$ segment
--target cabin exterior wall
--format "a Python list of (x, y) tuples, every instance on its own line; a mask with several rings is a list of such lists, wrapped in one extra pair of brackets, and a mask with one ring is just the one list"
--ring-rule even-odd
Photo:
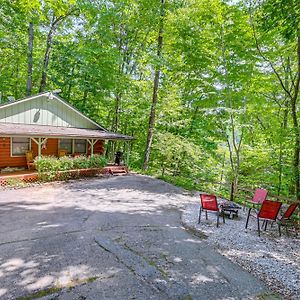
[[(27, 164), (25, 155), (17, 156), (11, 156), (11, 137), (0, 137), (0, 168), (11, 167), (27, 167)], [(59, 139), (55, 138), (49, 138), (46, 143), (46, 147), (42, 149), (42, 155), (49, 156), (47, 155), (57, 156), (59, 147)], [(94, 154), (104, 154), (104, 141), (100, 140), (94, 145)], [(31, 141), (31, 149), (34, 156), (38, 156), (38, 149), (37, 144), (33, 141)], [(87, 151), (87, 155), (91, 155), (91, 149), (88, 143)]]

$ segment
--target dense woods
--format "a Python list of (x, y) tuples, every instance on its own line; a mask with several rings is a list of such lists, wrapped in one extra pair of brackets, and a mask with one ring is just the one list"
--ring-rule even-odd
[(107, 144), (108, 156), (120, 148), (130, 152), (129, 166), (152, 173), (186, 186), (235, 192), (238, 187), (265, 187), (275, 194), (300, 198), (299, 156), (300, 152), (299, 106), (300, 62), (300, 2), (296, 0), (256, 0), (242, 1), (208, 0), (42, 0), (0, 0), (0, 92), (1, 102), (7, 102), (12, 95), (15, 99), (47, 90), (61, 89), (62, 96), (90, 117), (110, 130), (135, 136), (136, 140), (128, 148), (121, 144)]

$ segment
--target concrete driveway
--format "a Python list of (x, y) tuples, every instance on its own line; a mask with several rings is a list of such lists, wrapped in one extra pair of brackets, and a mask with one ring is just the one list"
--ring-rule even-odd
[(16, 190), (0, 190), (0, 299), (18, 299), (24, 297), (50, 299), (209, 299), (263, 299), (268, 293), (267, 288), (257, 279), (210, 248), (206, 243), (204, 238), (194, 236), (183, 228), (180, 222), (181, 210), (186, 203), (199, 200), (188, 195), (178, 188), (161, 181), (144, 176), (133, 175), (120, 177), (99, 178), (63, 183), (49, 184)]

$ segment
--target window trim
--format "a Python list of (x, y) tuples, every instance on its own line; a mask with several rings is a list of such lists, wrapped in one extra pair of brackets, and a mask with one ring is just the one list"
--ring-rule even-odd
[[(26, 157), (26, 153), (18, 155), (13, 154), (13, 138), (15, 137), (10, 137), (10, 157)], [(22, 137), (20, 138), (25, 138), (29, 139), (29, 149), (26, 151), (31, 151), (32, 149), (32, 141), (30, 137)]]
[(62, 149), (61, 146), (61, 140), (71, 140), (71, 152), (66, 154), (69, 154), (67, 155), (73, 154), (73, 147), (74, 149), (73, 145), (74, 143), (72, 138), (59, 138), (58, 141), (59, 139), (58, 146), (58, 150)]
[[(80, 139), (73, 139), (73, 143), (72, 147), (73, 149), (71, 150), (73, 150), (72, 154), (77, 153), (83, 154), (87, 155), (88, 151), (87, 139), (82, 139), (78, 138)], [(79, 152), (75, 151), (75, 140), (85, 140), (85, 152)]]
[[(88, 144), (87, 139), (81, 138), (72, 139), (68, 138), (59, 138), (58, 149), (61, 149), (60, 143), (61, 145), (61, 140), (68, 139), (70, 139), (72, 142), (71, 146), (72, 150), (71, 148), (71, 153), (67, 153), (69, 154), (73, 154), (72, 155), (76, 153), (79, 153), (83, 155), (87, 155), (88, 151)], [(79, 152), (75, 152), (75, 140), (85, 140), (86, 147), (86, 151), (81, 153)]]

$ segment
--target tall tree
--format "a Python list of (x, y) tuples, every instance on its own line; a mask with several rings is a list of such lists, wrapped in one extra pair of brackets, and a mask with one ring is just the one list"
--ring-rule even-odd
[(149, 123), (148, 127), (147, 136), (146, 146), (144, 154), (143, 169), (147, 171), (150, 155), (153, 138), (153, 133), (155, 124), (156, 108), (158, 97), (159, 82), (160, 78), (161, 67), (161, 63), (163, 44), (164, 16), (165, 18), (165, 0), (161, 0), (161, 9), (159, 26), (157, 42), (157, 64), (155, 67), (154, 79), (153, 84), (152, 103), (149, 118)]
[[(293, 69), (290, 65), (290, 59), (286, 60), (289, 65), (285, 65), (283, 60), (281, 60), (281, 68), (289, 71), (289, 77), (285, 79), (285, 73), (280, 71), (278, 60), (272, 60), (265, 51), (269, 48), (263, 49), (263, 48), (256, 31), (255, 22), (252, 23), (253, 27), (254, 36), (259, 54), (264, 60), (270, 66), (290, 104), (289, 106), (294, 130), (294, 147), (293, 166), (295, 193), (297, 199), (300, 199), (300, 176), (299, 172), (300, 140), (300, 134), (299, 121), (297, 111), (297, 106), (299, 94), (300, 82), (300, 3), (296, 0), (277, 0), (273, 1), (268, 0), (259, 2), (256, 14), (259, 20), (259, 25), (266, 31), (278, 31), (273, 35), (277, 36), (277, 42), (286, 44), (291, 43), (295, 45), (296, 52), (295, 59), (295, 66)], [(285, 27), (281, 25), (285, 23)]]
[(55, 36), (58, 27), (67, 17), (71, 15), (74, 11), (75, 10), (71, 9), (63, 15), (56, 16), (53, 12), (53, 14), (51, 18), (50, 28), (47, 36), (46, 47), (44, 55), (42, 70), (41, 80), (39, 90), (39, 92), (43, 92), (46, 88), (47, 74), (50, 57), (50, 55), (52, 48), (53, 40)]

